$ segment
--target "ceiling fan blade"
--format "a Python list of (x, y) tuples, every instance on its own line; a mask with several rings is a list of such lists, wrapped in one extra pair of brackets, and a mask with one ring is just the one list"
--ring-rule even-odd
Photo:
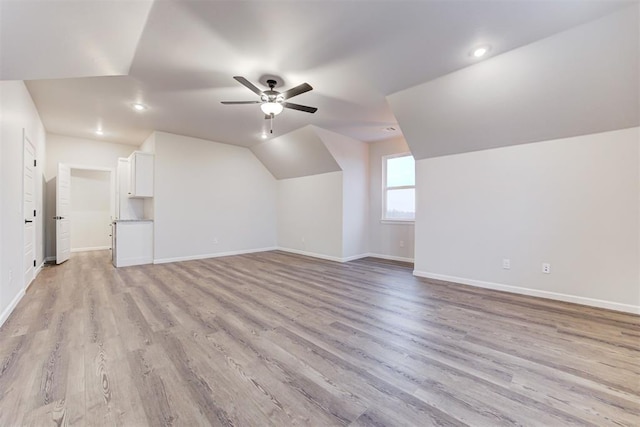
[(293, 103), (283, 102), (282, 105), (286, 108), (297, 110), (310, 113), (314, 113), (318, 110), (317, 109), (316, 107), (311, 107), (297, 104)]
[(257, 104), (262, 103), (259, 101), (221, 101), (221, 103), (226, 105), (239, 104)]
[(290, 89), (286, 91), (281, 94), (285, 100), (301, 94), (309, 91), (313, 89), (308, 83), (304, 83), (300, 85)]
[(240, 83), (249, 89), (253, 92), (260, 96), (263, 92), (253, 84), (250, 82), (245, 78), (241, 76), (234, 76), (233, 78)]

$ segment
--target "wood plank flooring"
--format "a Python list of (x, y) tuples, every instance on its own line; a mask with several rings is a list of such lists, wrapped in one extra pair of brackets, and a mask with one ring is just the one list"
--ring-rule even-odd
[(413, 425), (640, 426), (640, 316), (414, 278), (410, 265), (368, 258), (341, 264), (277, 252), (269, 252), (189, 262), (114, 269), (106, 252), (77, 253), (66, 264), (45, 268), (0, 331), (0, 426), (120, 425), (125, 426), (271, 425), (356, 426)]

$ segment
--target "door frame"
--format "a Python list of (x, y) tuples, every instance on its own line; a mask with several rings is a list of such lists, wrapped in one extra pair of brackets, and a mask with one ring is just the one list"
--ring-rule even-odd
[[(85, 170), (90, 171), (105, 172), (109, 173), (109, 183), (110, 214), (112, 222), (116, 217), (116, 169), (114, 168), (82, 165), (63, 162), (61, 162), (70, 168), (71, 174), (75, 170)], [(69, 186), (72, 186), (71, 182)]]

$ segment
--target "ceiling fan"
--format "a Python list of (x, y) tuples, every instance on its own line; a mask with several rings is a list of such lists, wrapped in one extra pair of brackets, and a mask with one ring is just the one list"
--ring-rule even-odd
[(265, 114), (265, 119), (273, 119), (274, 116), (279, 114), (286, 108), (297, 110), (309, 113), (315, 113), (317, 108), (286, 102), (284, 101), (313, 89), (308, 83), (304, 83), (297, 86), (282, 93), (273, 89), (277, 86), (277, 81), (273, 79), (266, 80), (269, 90), (262, 91), (257, 87), (242, 76), (234, 76), (233, 78), (240, 83), (256, 94), (260, 97), (260, 101), (222, 101), (222, 104), (228, 105), (231, 104), (260, 104), (261, 109)]

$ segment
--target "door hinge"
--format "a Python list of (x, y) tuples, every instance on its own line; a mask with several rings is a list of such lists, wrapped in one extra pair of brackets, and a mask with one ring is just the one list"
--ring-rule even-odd
[(36, 260), (33, 260), (33, 266), (36, 267)]
[(37, 165), (37, 161), (38, 160), (34, 159), (34, 167), (38, 166)]

